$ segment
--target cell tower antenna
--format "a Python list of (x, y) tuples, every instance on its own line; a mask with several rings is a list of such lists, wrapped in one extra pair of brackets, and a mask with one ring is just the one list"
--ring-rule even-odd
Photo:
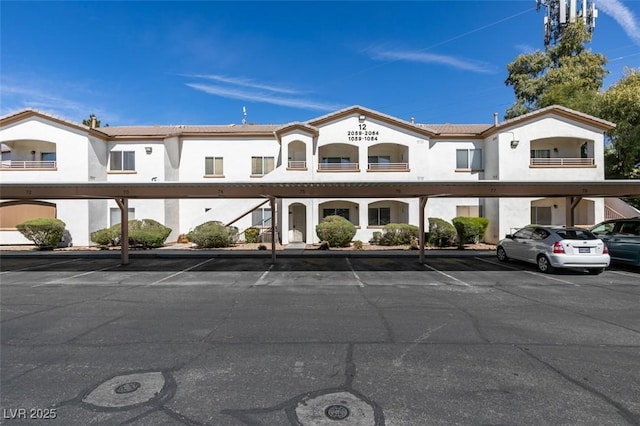
[(245, 106), (243, 106), (243, 114), (242, 123), (243, 125), (246, 124), (247, 115), (247, 111)]
[(577, 0), (536, 0), (536, 9), (539, 11), (542, 6), (546, 9), (546, 14), (544, 18), (544, 43), (546, 48), (551, 44), (556, 44), (561, 38), (567, 26), (578, 19), (582, 19), (588, 32), (592, 33), (595, 27), (595, 23), (598, 13), (593, 0), (581, 0), (581, 10), (578, 10)]

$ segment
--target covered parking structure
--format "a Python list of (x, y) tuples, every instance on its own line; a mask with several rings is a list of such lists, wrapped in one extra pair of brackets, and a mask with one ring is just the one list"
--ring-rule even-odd
[[(273, 212), (277, 198), (416, 198), (420, 200), (419, 217), (419, 261), (424, 262), (424, 214), (428, 199), (436, 197), (483, 197), (490, 198), (513, 197), (566, 197), (566, 225), (574, 225), (574, 209), (583, 197), (640, 197), (640, 180), (617, 180), (586, 182), (558, 182), (550, 181), (536, 182), (483, 180), (474, 182), (445, 181), (413, 182), (334, 182), (312, 183), (269, 182), (253, 183), (198, 183), (176, 182), (126, 183), (95, 182), (91, 183), (40, 183), (36, 184), (16, 183), (2, 184), (0, 196), (3, 200), (75, 199), (115, 199), (121, 211), (121, 262), (124, 266), (129, 263), (127, 216), (129, 199), (160, 199), (219, 198), (235, 199), (264, 197), (269, 200)], [(272, 264), (276, 261), (276, 239), (272, 237), (271, 248)], [(272, 235), (276, 235), (276, 214), (270, 226)]]

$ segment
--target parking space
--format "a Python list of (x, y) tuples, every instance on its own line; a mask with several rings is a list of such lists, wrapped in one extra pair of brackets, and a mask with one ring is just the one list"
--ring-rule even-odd
[(281, 255), (274, 266), (265, 255), (190, 255), (132, 256), (130, 265), (122, 266), (114, 256), (3, 256), (0, 269), (2, 353), (1, 366), (3, 422), (20, 424), (16, 409), (40, 409), (55, 413), (56, 420), (37, 419), (29, 424), (86, 424), (92, 423), (249, 425), (324, 424), (374, 425), (457, 424), (574, 424), (601, 425), (640, 424), (640, 272), (615, 265), (597, 277), (575, 269), (550, 275), (537, 272), (535, 266), (517, 262), (501, 263), (488, 252), (428, 253), (423, 264), (410, 255)]

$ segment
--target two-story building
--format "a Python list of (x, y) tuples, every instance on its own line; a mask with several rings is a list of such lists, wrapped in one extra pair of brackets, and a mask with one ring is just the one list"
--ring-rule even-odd
[[(554, 105), (502, 123), (496, 119), (487, 124), (423, 124), (403, 120), (356, 105), (309, 121), (275, 125), (206, 125), (89, 127), (34, 110), (26, 110), (0, 118), (0, 141), (2, 145), (0, 181), (27, 183), (50, 182), (80, 183), (97, 182), (368, 182), (463, 181), (497, 180), (512, 181), (604, 181), (604, 132), (614, 126), (610, 122)], [(242, 231), (250, 226), (268, 227), (276, 214), (280, 242), (318, 242), (314, 227), (326, 216), (336, 214), (346, 217), (357, 227), (356, 240), (367, 241), (387, 223), (419, 223), (419, 200), (400, 198), (389, 199), (359, 198), (355, 193), (353, 198), (320, 199), (314, 198), (279, 199), (274, 214), (264, 199), (130, 199), (129, 218), (151, 218), (172, 228), (171, 241), (209, 219), (233, 224)], [(457, 216), (484, 216), (491, 222), (485, 241), (495, 242), (513, 229), (530, 223), (564, 224), (566, 199), (496, 198), (430, 198), (424, 216), (450, 220)], [(119, 223), (121, 214), (115, 200), (100, 199), (72, 200), (50, 200), (31, 202), (0, 201), (0, 244), (28, 243), (15, 229), (16, 224), (35, 217), (57, 217), (65, 222), (74, 245), (90, 245), (89, 233)], [(597, 198), (583, 198), (575, 209), (576, 225), (594, 224), (604, 218), (604, 200)]]

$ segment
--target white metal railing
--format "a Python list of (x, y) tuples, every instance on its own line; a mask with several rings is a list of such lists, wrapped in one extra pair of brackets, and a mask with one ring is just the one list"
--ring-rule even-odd
[(402, 171), (410, 169), (408, 163), (368, 163), (368, 171), (394, 170)]
[(0, 168), (3, 169), (55, 169), (57, 165), (56, 161), (28, 161), (8, 160), (4, 160), (0, 162)]
[(318, 163), (318, 171), (357, 171), (359, 168), (359, 163)]
[(594, 158), (579, 158), (572, 157), (568, 158), (530, 158), (530, 166), (590, 166), (594, 165)]
[(605, 220), (617, 219), (621, 219), (625, 217), (625, 216), (610, 207), (605, 205), (605, 214), (604, 216)]
[(291, 169), (306, 169), (307, 167), (306, 161), (299, 161), (295, 160), (297, 161), (288, 161), (288, 168)]

